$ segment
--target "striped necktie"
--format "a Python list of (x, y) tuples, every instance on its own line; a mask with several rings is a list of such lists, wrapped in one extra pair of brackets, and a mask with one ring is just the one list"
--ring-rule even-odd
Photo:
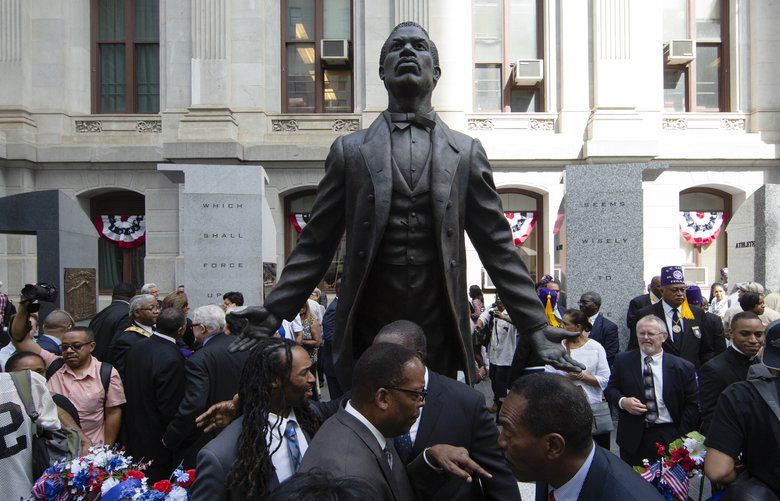
[(289, 420), (284, 431), (284, 435), (287, 440), (287, 445), (290, 458), (291, 466), (293, 473), (297, 472), (299, 466), (301, 461), (301, 453), (296, 430), (297, 424), (294, 420)]
[(658, 411), (657, 407), (652, 366), (652, 356), (646, 356), (644, 360), (645, 364), (643, 374), (643, 382), (645, 401), (645, 406), (647, 407), (647, 411), (645, 415), (645, 421), (648, 423), (654, 423), (658, 418)]

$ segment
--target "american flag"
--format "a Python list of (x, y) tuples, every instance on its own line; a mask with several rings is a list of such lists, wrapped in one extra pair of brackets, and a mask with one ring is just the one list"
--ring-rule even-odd
[(677, 499), (681, 501), (686, 501), (688, 498), (688, 484), (689, 480), (683, 468), (678, 463), (672, 466), (664, 469), (661, 480), (663, 482), (670, 488)]
[(645, 481), (652, 482), (660, 473), (660, 464), (661, 463), (657, 462), (652, 465), (648, 467), (646, 471), (640, 474)]

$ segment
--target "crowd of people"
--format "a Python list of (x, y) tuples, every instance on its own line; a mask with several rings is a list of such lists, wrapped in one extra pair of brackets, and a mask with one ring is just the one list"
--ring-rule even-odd
[[(698, 287), (686, 284), (680, 267), (667, 267), (651, 281), (647, 293), (630, 300), (626, 322), (630, 335), (627, 350), (620, 352), (617, 325), (601, 313), (602, 297), (593, 290), (580, 295), (576, 309), (565, 307), (560, 284), (547, 275), (536, 286), (550, 323), (572, 333), (563, 343), (569, 355), (586, 369), (570, 373), (548, 366), (532, 367), (514, 381), (509, 375), (521, 338), (500, 297), (488, 308), (479, 286), (469, 288), (477, 380), (489, 380), (494, 402), (489, 408), (481, 392), (427, 368), (426, 336), (421, 327), (403, 319), (385, 326), (355, 364), (352, 382), (338, 381), (330, 354), (339, 287), (330, 303), (320, 290), (315, 290), (296, 316), (250, 351), (229, 352), (233, 336), (244, 329), (242, 293), (226, 292), (222, 304), (189, 309), (187, 295), (181, 288), (161, 299), (156, 284), (145, 284), (138, 295), (131, 284), (120, 283), (113, 289), (112, 302), (85, 326), (78, 326), (64, 309), (50, 312), (41, 325), (27, 300), (15, 307), (7, 296), (0, 296), (4, 308), (14, 308), (6, 327), (7, 345), (1, 348), (3, 407), (12, 417), (0, 456), (0, 476), (9, 481), (13, 499), (27, 498), (35, 475), (30, 444), (35, 430), (15, 409), (24, 407), (9, 373), (29, 370), (39, 429), (72, 429), (80, 438), (82, 453), (95, 444), (118, 444), (136, 459), (153, 460), (146, 472), (151, 481), (167, 478), (178, 465), (198, 471), (192, 499), (293, 499), (283, 493), (337, 491), (343, 499), (429, 499), (520, 499), (516, 481), (537, 481), (537, 499), (593, 499), (657, 498), (658, 493), (630, 468), (657, 457), (657, 443), (666, 444), (696, 429), (706, 436), (708, 450), (705, 471), (715, 487), (761, 488), (780, 493), (780, 463), (776, 460), (778, 419), (763, 395), (777, 391), (780, 368), (780, 323), (760, 283), (739, 283), (729, 297), (725, 283), (714, 284), (707, 302)], [(613, 430), (620, 460), (609, 453)], [(329, 399), (321, 398), (322, 387), (327, 387)]]

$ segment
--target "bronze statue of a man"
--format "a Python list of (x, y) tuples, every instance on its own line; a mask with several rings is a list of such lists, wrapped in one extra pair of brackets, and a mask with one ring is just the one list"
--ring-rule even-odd
[(449, 129), (433, 111), (430, 97), (441, 75), (436, 47), (422, 27), (407, 21), (395, 27), (381, 49), (379, 74), (388, 92), (388, 107), (369, 128), (336, 139), (328, 156), (311, 215), (274, 289), (269, 293), (264, 306), (246, 309), (238, 315), (249, 319), (248, 327), (232, 347), (233, 351), (250, 348), (257, 338), (274, 334), (283, 319), (292, 319), (326, 272), (342, 235), (346, 230), (346, 252), (333, 341), (334, 365), (341, 386), (351, 388), (352, 366), (382, 326), (401, 318), (422, 325), (428, 341), (428, 365), (432, 370), (453, 377), (460, 368), (472, 383), (475, 377), (466, 282), (465, 228), (522, 337), (521, 343), (527, 356), (565, 370), (579, 371), (579, 367), (553, 339), (561, 340), (562, 331), (548, 327), (544, 310), (535, 293), (532, 280), (515, 247), (492, 178), (491, 168), (479, 140)]

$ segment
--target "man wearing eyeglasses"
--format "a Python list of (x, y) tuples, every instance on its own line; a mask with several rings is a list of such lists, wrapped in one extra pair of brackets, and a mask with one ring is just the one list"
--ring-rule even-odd
[[(72, 327), (63, 334), (61, 347), (62, 357), (57, 356), (41, 348), (25, 330), (23, 324), (14, 322), (12, 326), (12, 341), (19, 352), (31, 352), (40, 355), (43, 359), (47, 368), (61, 358), (65, 363), (51, 375), (47, 385), (51, 393), (65, 395), (77, 409), (82, 431), (93, 444), (112, 444), (116, 441), (121, 422), (122, 406), (126, 402), (123, 385), (116, 368), (111, 368), (107, 388), (103, 385), (102, 363), (92, 355), (95, 345), (93, 333), (87, 327)], [(20, 302), (19, 314), (24, 318), (27, 314), (27, 301)]]
[(153, 333), (153, 326), (160, 311), (157, 299), (152, 294), (141, 294), (130, 299), (129, 314), (133, 324), (115, 337), (109, 350), (108, 360), (119, 372), (120, 376), (124, 379), (125, 375), (126, 356), (132, 346), (141, 341), (150, 337)]

